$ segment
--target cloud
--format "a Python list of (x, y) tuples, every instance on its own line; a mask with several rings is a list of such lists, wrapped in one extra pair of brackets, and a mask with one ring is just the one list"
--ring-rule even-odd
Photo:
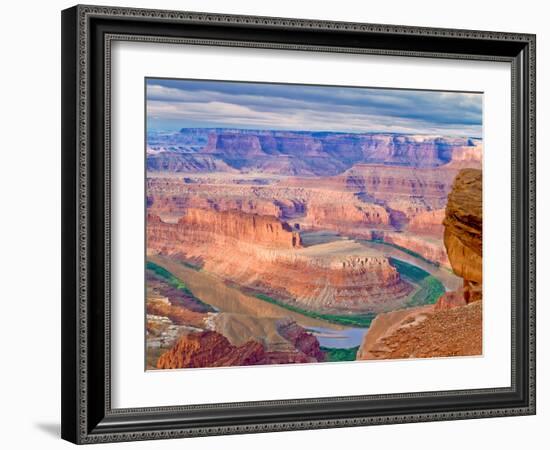
[(437, 134), (481, 136), (482, 106), (482, 94), (470, 93), (324, 86), (182, 80), (147, 79), (147, 112), (150, 126), (178, 128), (187, 126), (256, 128), (273, 129), (291, 129), (364, 132), (381, 131), (423, 134)]

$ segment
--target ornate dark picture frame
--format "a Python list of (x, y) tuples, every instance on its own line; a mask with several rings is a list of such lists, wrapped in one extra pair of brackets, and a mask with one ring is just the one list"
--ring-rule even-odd
[[(535, 414), (535, 35), (290, 19), (90, 6), (76, 6), (62, 12), (62, 438), (79, 444), (90, 443), (322, 428)], [(205, 405), (119, 409), (111, 408), (110, 292), (110, 44), (117, 40), (283, 49), (509, 62), (512, 69), (512, 212), (512, 361), (511, 386), (502, 388), (359, 396)]]

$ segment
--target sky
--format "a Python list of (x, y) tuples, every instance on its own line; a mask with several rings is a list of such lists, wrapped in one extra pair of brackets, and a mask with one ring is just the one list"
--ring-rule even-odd
[(147, 78), (146, 84), (147, 131), (169, 131), (184, 128), (225, 128), (357, 132), (382, 132), (477, 137), (482, 137), (482, 94), (432, 91), (389, 89), (241, 82), (163, 79)]

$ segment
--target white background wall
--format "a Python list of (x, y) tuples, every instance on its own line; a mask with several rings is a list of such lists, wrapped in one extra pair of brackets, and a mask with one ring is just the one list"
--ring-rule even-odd
[[(3, 448), (68, 448), (70, 444), (59, 440), (60, 365), (60, 10), (73, 5), (71, 1), (54, 0), (46, 2), (12, 2), (3, 5), (0, 25), (1, 65), (0, 102), (2, 139), (0, 143), (2, 170), (0, 174), (1, 193), (0, 237), (2, 293), (0, 297), (1, 368), (0, 373), (0, 442)], [(405, 447), (409, 449), (519, 448), (544, 448), (550, 419), (550, 396), (547, 383), (550, 354), (546, 342), (550, 341), (549, 308), (546, 301), (545, 276), (550, 272), (545, 252), (550, 250), (547, 228), (549, 216), (544, 194), (549, 191), (550, 182), (546, 172), (550, 162), (547, 146), (550, 103), (550, 90), (545, 81), (550, 78), (549, 61), (550, 31), (547, 25), (548, 14), (542, 1), (495, 1), (463, 0), (459, 2), (389, 0), (378, 2), (281, 0), (266, 2), (246, 0), (130, 0), (122, 1), (110, 0), (106, 4), (114, 5), (276, 16), (537, 33), (538, 37), (538, 211), (538, 324), (538, 416), (345, 429), (205, 438), (189, 440), (116, 444), (121, 448), (177, 448), (202, 449), (223, 447), (228, 449), (314, 447), (319, 449), (349, 446), (372, 449)]]

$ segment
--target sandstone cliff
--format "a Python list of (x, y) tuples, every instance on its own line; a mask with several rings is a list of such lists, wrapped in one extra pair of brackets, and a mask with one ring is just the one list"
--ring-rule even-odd
[(179, 225), (195, 230), (204, 230), (220, 236), (225, 236), (239, 240), (251, 242), (269, 247), (284, 248), (299, 248), (301, 244), (299, 232), (293, 231), (286, 222), (279, 220), (275, 217), (244, 213), (240, 211), (226, 211), (218, 212), (210, 210), (188, 209), (185, 216), (180, 219)]
[(482, 351), (482, 264), (482, 177), (480, 169), (462, 169), (453, 184), (445, 214), (444, 224), (445, 245), (453, 271), (464, 279), (464, 288), (454, 292), (446, 292), (435, 305), (400, 310), (378, 315), (372, 323), (358, 352), (357, 359), (381, 359), (426, 357), (480, 355)]
[[(209, 239), (215, 238), (249, 242), (272, 248), (301, 248), (301, 242), (299, 233), (292, 230), (288, 224), (272, 216), (266, 216), (244, 213), (237, 210), (219, 212), (214, 210), (189, 208), (174, 226), (162, 227), (163, 223), (158, 216), (148, 215), (148, 226), (151, 230), (164, 231), (163, 236), (166, 240), (165, 244), (177, 244), (178, 235), (190, 237), (199, 245), (205, 236)], [(162, 244), (162, 238), (159, 243), (157, 234), (153, 232), (149, 234), (148, 245)]]
[(444, 240), (453, 271), (464, 280), (465, 297), (468, 302), (480, 299), (481, 295), (482, 271), (482, 175), (480, 170), (472, 169), (463, 169), (454, 181), (453, 188), (449, 196), (444, 223), (445, 228)]
[(362, 312), (387, 310), (397, 306), (410, 291), (412, 286), (400, 279), (398, 271), (390, 264), (388, 259), (375, 250), (369, 250), (352, 241), (332, 242), (302, 249), (300, 235), (283, 222), (273, 217), (258, 217), (237, 211), (219, 212), (209, 210), (191, 211), (177, 223), (166, 223), (156, 216), (149, 215), (147, 226), (147, 253), (165, 255), (190, 261), (227, 280), (277, 299), (317, 311), (340, 312), (358, 311)]

